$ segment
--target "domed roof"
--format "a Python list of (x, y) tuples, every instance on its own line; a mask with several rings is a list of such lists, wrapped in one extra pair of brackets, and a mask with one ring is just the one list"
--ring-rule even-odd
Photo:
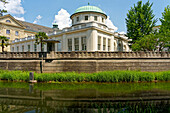
[(87, 6), (83, 6), (77, 9), (76, 10), (74, 14), (73, 15), (78, 13), (85, 12), (95, 12), (103, 14), (106, 16), (107, 16), (101, 9), (95, 6), (91, 6), (89, 5)]

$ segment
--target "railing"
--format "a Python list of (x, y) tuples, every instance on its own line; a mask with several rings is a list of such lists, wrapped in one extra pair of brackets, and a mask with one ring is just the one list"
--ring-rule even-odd
[(42, 53), (40, 52), (3, 52), (5, 53), (0, 53), (0, 59), (39, 59), (43, 57), (47, 57), (47, 53), (43, 52)]
[(12, 52), (0, 53), (0, 59), (41, 59), (43, 57), (45, 59), (130, 59), (132, 58), (136, 59), (147, 58), (163, 58), (170, 59), (170, 52), (100, 52), (96, 51), (98, 52), (53, 52), (49, 53), (43, 52)]
[(66, 59), (73, 58), (84, 59), (82, 58), (87, 59), (108, 59), (121, 58), (119, 59), (123, 58), (125, 59), (125, 58), (129, 59), (127, 58), (170, 58), (170, 53), (168, 52), (58, 52), (54, 53), (56, 52), (52, 52), (49, 54), (47, 54), (47, 59)]

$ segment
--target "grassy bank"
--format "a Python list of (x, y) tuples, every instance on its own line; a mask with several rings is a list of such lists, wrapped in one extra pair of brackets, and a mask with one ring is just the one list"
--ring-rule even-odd
[[(39, 82), (47, 82), (51, 81), (58, 82), (114, 82), (112, 83), (119, 82), (143, 82), (147, 81), (148, 82), (156, 80), (159, 81), (170, 81), (170, 71), (162, 72), (149, 72), (131, 71), (104, 71), (106, 72), (92, 73), (79, 73), (71, 72), (53, 73), (34, 73), (34, 78)], [(29, 72), (21, 71), (14, 71), (0, 70), (0, 80), (17, 81), (29, 81)]]

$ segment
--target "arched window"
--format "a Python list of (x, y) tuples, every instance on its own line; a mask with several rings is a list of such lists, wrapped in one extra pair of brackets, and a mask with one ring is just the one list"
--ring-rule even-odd
[(10, 20), (6, 20), (7, 23), (11, 23), (11, 21)]

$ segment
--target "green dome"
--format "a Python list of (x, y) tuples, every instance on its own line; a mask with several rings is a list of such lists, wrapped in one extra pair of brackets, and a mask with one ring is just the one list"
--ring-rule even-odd
[(107, 16), (101, 9), (95, 6), (91, 6), (87, 5), (89, 6), (84, 6), (77, 9), (73, 15), (77, 13), (86, 12), (95, 12), (103, 14), (106, 16)]

